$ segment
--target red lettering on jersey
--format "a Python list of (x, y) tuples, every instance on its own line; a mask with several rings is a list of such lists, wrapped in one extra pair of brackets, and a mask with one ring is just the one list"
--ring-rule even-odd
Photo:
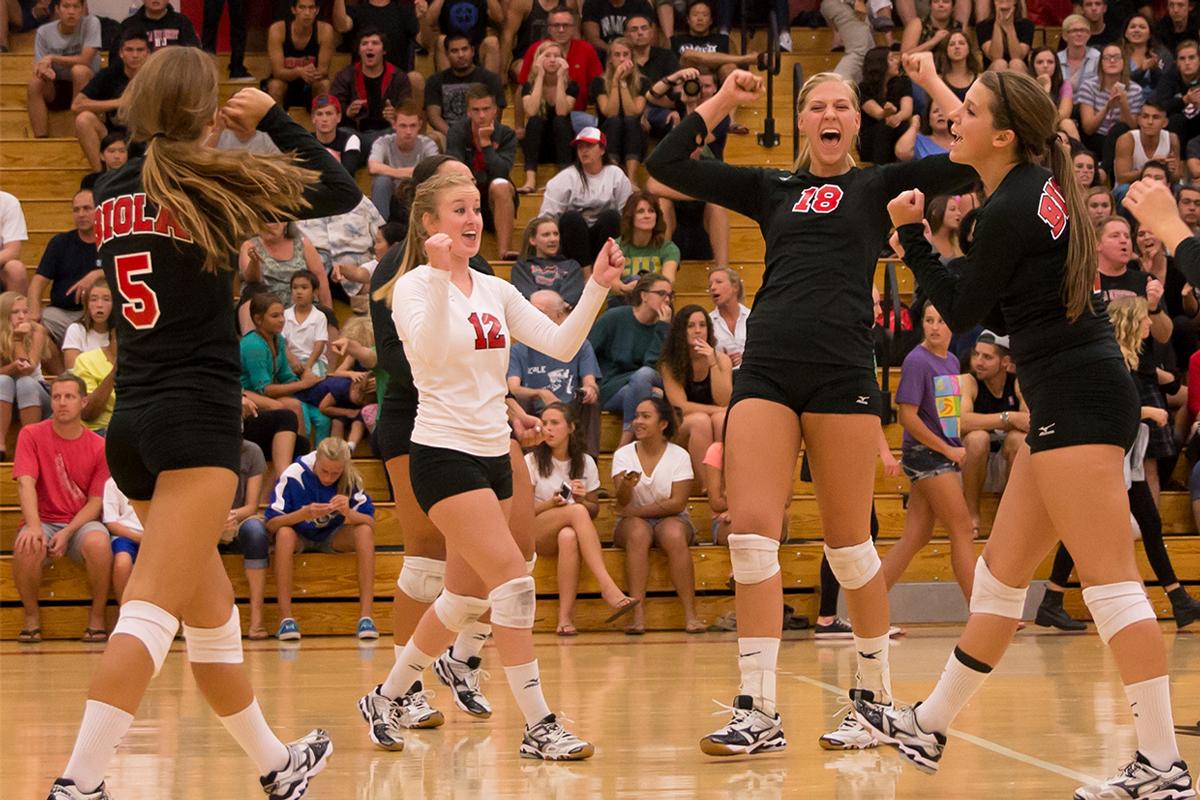
[(132, 232), (133, 222), (133, 197), (128, 195), (124, 195), (115, 199), (113, 214), (113, 236), (118, 237), (128, 235)]
[(153, 328), (160, 317), (161, 311), (156, 292), (147, 284), (144, 276), (149, 276), (153, 270), (149, 251), (124, 255), (119, 255), (114, 258), (114, 268), (118, 284), (118, 290), (126, 301), (122, 306), (122, 315), (135, 329), (144, 330)]
[(108, 238), (107, 233), (105, 229), (104, 222), (103, 204), (95, 206), (94, 215), (94, 234), (97, 240), (97, 246), (103, 244)]
[(1069, 217), (1067, 206), (1060, 189), (1052, 178), (1046, 181), (1039, 201), (1038, 214), (1039, 218), (1046, 223), (1050, 229), (1053, 240), (1057, 240), (1065, 230)]
[(175, 218), (168, 208), (160, 208), (154, 223), (154, 233), (165, 236), (168, 236), (177, 240), (189, 243), (193, 241), (191, 236)]
[(503, 326), (500, 320), (493, 315), (485, 313), (481, 316), (474, 312), (467, 318), (476, 331), (475, 350), (502, 349), (506, 347), (506, 337), (503, 332)]
[(153, 232), (154, 224), (154, 220), (148, 219), (144, 216), (144, 209), (146, 202), (146, 196), (140, 193), (135, 195), (133, 199), (134, 205), (134, 216), (133, 233), (149, 233)]
[(192, 237), (167, 209), (159, 208), (155, 217), (146, 216), (146, 207), (150, 202), (144, 192), (107, 199), (97, 206), (95, 214), (97, 245), (102, 245), (113, 238), (134, 234), (150, 234), (164, 236), (188, 243), (194, 242)]
[(831, 184), (825, 184), (819, 187), (809, 187), (803, 191), (800, 198), (794, 205), (792, 211), (796, 213), (808, 213), (827, 214), (837, 209), (844, 194), (843, 190), (839, 186)]

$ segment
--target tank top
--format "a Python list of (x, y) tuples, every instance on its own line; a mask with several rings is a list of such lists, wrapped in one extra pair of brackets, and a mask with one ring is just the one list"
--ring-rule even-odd
[(309, 65), (316, 65), (319, 53), (318, 22), (314, 24), (308, 40), (303, 46), (299, 46), (294, 43), (291, 23), (287, 23), (286, 33), (282, 46), (285, 68), (297, 68)]
[(977, 381), (979, 389), (974, 402), (974, 412), (980, 414), (996, 414), (1006, 411), (1012, 412), (1019, 410), (1019, 403), (1015, 391), (1016, 377), (1013, 373), (1009, 373), (1006, 377), (1001, 396), (997, 397), (992, 395), (985, 382)]
[(292, 255), (288, 259), (278, 260), (271, 255), (259, 236), (251, 238), (252, 245), (258, 249), (262, 262), (263, 281), (271, 292), (279, 297), (285, 307), (291, 306), (291, 276), (294, 272), (308, 269), (304, 254), (303, 237), (297, 234), (289, 238), (293, 247)]
[(1139, 171), (1151, 160), (1163, 160), (1170, 154), (1170, 133), (1166, 130), (1160, 131), (1157, 143), (1152, 154), (1147, 154), (1143, 145), (1142, 137), (1139, 131), (1135, 129), (1132, 133), (1134, 142), (1132, 160), (1133, 169)]
[(543, 7), (540, 0), (532, 0), (531, 11), (522, 22), (517, 33), (514, 51), (514, 58), (519, 59), (523, 57), (528, 48), (536, 42), (546, 38), (548, 34), (548, 19), (549, 11)]
[(709, 405), (716, 405), (712, 394), (711, 375), (711, 368), (709, 372), (702, 380), (694, 380), (689, 377), (689, 379), (684, 386), (686, 399), (690, 402)]

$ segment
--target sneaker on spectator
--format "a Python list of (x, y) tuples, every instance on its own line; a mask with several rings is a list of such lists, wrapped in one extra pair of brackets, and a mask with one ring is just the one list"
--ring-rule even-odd
[(48, 796), (48, 800), (111, 800), (111, 796), (107, 792), (103, 782), (95, 791), (90, 793), (81, 791), (73, 782), (63, 778), (59, 778), (54, 783)]
[(363, 617), (359, 619), (357, 627), (357, 638), (360, 640), (377, 640), (380, 635), (373, 621), (370, 617)]
[(296, 622), (293, 618), (284, 618), (281, 622), (276, 634), (276, 638), (281, 641), (295, 641), (301, 639), (301, 634), (298, 626)]
[(238, 67), (230, 66), (228, 73), (230, 82), (254, 82), (258, 79), (248, 71), (244, 66)]
[(817, 623), (814, 629), (814, 638), (819, 639), (849, 639), (853, 638), (853, 631), (850, 623), (838, 616), (834, 620), (827, 624)]
[(789, 31), (780, 32), (778, 39), (778, 43), (781, 51), (791, 53), (793, 48), (793, 42)]

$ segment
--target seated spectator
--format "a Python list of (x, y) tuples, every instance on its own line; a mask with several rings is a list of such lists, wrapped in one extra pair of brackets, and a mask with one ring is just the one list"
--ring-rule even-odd
[(896, 160), (896, 145), (913, 114), (912, 81), (900, 73), (900, 55), (884, 47), (875, 47), (868, 51), (863, 61), (863, 80), (858, 84), (861, 101), (862, 121), (860, 132), (859, 152), (864, 159), (879, 164), (891, 163)]
[(1170, 50), (1163, 48), (1153, 35), (1149, 18), (1137, 12), (1125, 20), (1121, 44), (1129, 63), (1131, 79), (1142, 87), (1146, 98), (1152, 97), (1156, 91), (1165, 66), (1169, 66), (1173, 60)]
[(1111, 193), (1103, 186), (1095, 186), (1086, 190), (1085, 201), (1089, 214), (1089, 221), (1094, 224), (1115, 214), (1115, 203)]
[(93, 282), (85, 294), (81, 319), (68, 327), (64, 335), (62, 350), (65, 367), (71, 370), (80, 353), (108, 346), (110, 336), (110, 319), (113, 307), (112, 293), (105, 279), (100, 278)]
[[(1161, 302), (1166, 314), (1172, 321), (1171, 345), (1173, 352), (1170, 357), (1163, 358), (1161, 351), (1156, 361), (1169, 362), (1171, 370), (1188, 363), (1191, 356), (1196, 349), (1196, 317), (1200, 307), (1196, 296), (1182, 272), (1176, 267), (1173, 258), (1167, 254), (1162, 242), (1149, 228), (1143, 226), (1138, 229), (1135, 239), (1135, 249), (1139, 270), (1154, 278), (1164, 287)], [(1186, 413), (1179, 417), (1181, 440), (1190, 422)]]
[[(368, 434), (374, 435), (379, 419), (379, 405), (387, 386), (389, 375), (379, 367), (375, 349), (374, 331), (369, 317), (363, 316), (350, 319), (344, 327), (342, 337), (330, 343), (330, 351), (341, 360), (334, 374), (351, 378), (360, 387), (356, 390), (361, 392), (358, 417)], [(372, 440), (372, 450), (378, 456), (378, 449)], [(369, 397), (365, 396), (369, 392), (374, 394)]]
[(958, 196), (946, 195), (939, 195), (930, 199), (926, 215), (927, 222), (929, 226), (929, 240), (942, 259), (943, 263), (948, 263), (964, 254), (960, 243), (959, 234), (963, 216)]
[(620, 226), (620, 211), (634, 190), (625, 172), (608, 161), (606, 137), (596, 127), (583, 128), (574, 140), (575, 156), (572, 169), (564, 169), (547, 183), (539, 216), (549, 216), (558, 218), (563, 254), (581, 263), (591, 263), (607, 239), (617, 237)]
[(352, 462), (352, 452), (343, 440), (328, 438), (321, 441), (314, 452), (300, 458), (286, 469), (277, 482), (265, 514), (267, 533), (274, 538), (276, 552), (275, 571), (279, 608), (282, 619), (275, 637), (281, 640), (299, 640), (301, 633), (292, 611), (292, 555), (313, 552), (336, 554), (354, 552), (357, 558), (360, 612), (356, 633), (360, 640), (377, 639), (379, 635), (372, 618), (374, 587), (374, 509), (371, 499), (364, 491), (362, 479)]
[(1099, 67), (1100, 54), (1098, 49), (1089, 46), (1090, 28), (1088, 21), (1080, 14), (1071, 14), (1063, 20), (1058, 56), (1065, 80), (1072, 88), (1073, 93), (1078, 91), (1087, 77), (1095, 74)]
[(1089, 189), (1095, 186), (1105, 184), (1105, 177), (1099, 166), (1096, 155), (1088, 149), (1081, 149), (1073, 153), (1072, 160), (1073, 172), (1080, 187), (1085, 190)]
[[(671, 49), (677, 54), (681, 66), (695, 68), (713, 73), (721, 83), (733, 70), (740, 68), (765, 67), (765, 55), (752, 50), (743, 55), (733, 53), (729, 34), (716, 31), (713, 26), (712, 7), (708, 0), (693, 0), (688, 4), (686, 16), (687, 33), (673, 35), (670, 40)], [(852, 59), (849, 52), (834, 70), (857, 79), (861, 70), (862, 58), (870, 44), (858, 52), (858, 38), (853, 36), (855, 54)], [(749, 132), (745, 125), (731, 122), (730, 132), (743, 135)], [(826, 17), (830, 25), (840, 30), (840, 24)]]
[(480, 194), (485, 227), (495, 232), (500, 260), (514, 260), (518, 255), (511, 245), (518, 198), (510, 177), (515, 159), (517, 140), (514, 130), (498, 121), (498, 108), (490, 89), (477, 83), (467, 91), (467, 118), (458, 120), (450, 129), (447, 139), (447, 153), (470, 167)]
[(1194, 234), (1200, 231), (1200, 186), (1192, 186), (1180, 185), (1177, 189), (1177, 205), (1180, 216), (1193, 232)]
[(642, 275), (659, 273), (674, 285), (681, 258), (678, 247), (666, 237), (666, 224), (658, 199), (648, 192), (635, 191), (625, 203), (622, 211), (620, 233), (618, 243), (625, 258), (625, 263), (620, 282), (612, 285), (612, 294), (623, 302), (630, 296)]
[(1192, 12), (1188, 0), (1166, 0), (1166, 14), (1158, 19), (1154, 26), (1154, 36), (1168, 51), (1173, 53), (1180, 44), (1186, 41), (1197, 41), (1200, 37), (1196, 18)]
[(904, 25), (901, 41), (901, 53), (906, 54), (933, 51), (938, 48), (951, 32), (962, 29), (962, 24), (953, 16), (954, 6), (953, 0), (930, 0), (928, 13), (923, 17), (918, 17), (914, 14)]
[(689, 547), (695, 542), (696, 533), (686, 510), (694, 475), (687, 451), (670, 441), (677, 429), (671, 406), (662, 397), (648, 397), (637, 405), (633, 429), (635, 440), (621, 447), (613, 454), (612, 475), (616, 490), (614, 544), (626, 551), (626, 572), (629, 596), (639, 603), (625, 632), (631, 635), (639, 635), (645, 632), (645, 600), (649, 570), (649, 549), (656, 544), (667, 555), (669, 576), (682, 604), (688, 633), (704, 633), (707, 624), (697, 616), (695, 605), (694, 569)]
[(944, 43), (935, 53), (935, 61), (938, 73), (950, 89), (960, 100), (964, 99), (968, 90), (983, 70), (981, 64), (979, 51), (975, 47), (965, 32), (955, 31), (948, 35)]
[(326, 269), (315, 247), (298, 229), (298, 223), (277, 222), (267, 224), (261, 233), (243, 243), (239, 255), (239, 272), (243, 285), (238, 311), (239, 329), (243, 334), (252, 328), (248, 303), (252, 294), (266, 292), (274, 295), (286, 305), (291, 305), (291, 279), (297, 271), (308, 270), (318, 281), (317, 298), (328, 307), (332, 306)]
[(1109, 44), (1118, 42), (1121, 33), (1114, 26), (1109, 24), (1106, 0), (1082, 0), (1079, 4), (1080, 13), (1089, 27), (1088, 46), (1100, 49)]
[[(53, 345), (50, 357), (51, 370), (57, 371), (61, 366), (60, 346), (68, 326), (81, 318), (83, 309), (82, 301), (91, 285), (104, 275), (97, 265), (93, 193), (89, 190), (81, 190), (75, 194), (72, 203), (72, 213), (75, 225), (74, 230), (55, 235), (48, 243), (28, 290), (30, 314), (34, 320), (44, 325)], [(49, 303), (43, 306), (42, 297), (49, 287)]]
[(895, 398), (899, 411), (899, 420), (904, 429), (901, 465), (912, 486), (902, 535), (883, 559), (883, 571), (889, 588), (899, 581), (912, 559), (932, 537), (935, 520), (940, 521), (949, 533), (952, 569), (964, 597), (970, 600), (975, 566), (974, 531), (958, 474), (966, 454), (960, 438), (961, 391), (959, 377), (961, 369), (957, 358), (949, 352), (950, 330), (932, 304), (926, 304), (922, 314), (924, 332), (922, 342), (905, 357)]
[(222, 151), (236, 151), (266, 155), (278, 154), (280, 151), (268, 134), (262, 131), (254, 130), (247, 130), (226, 125), (223, 119), (218, 118), (218, 122), (213, 128), (208, 142), (209, 146)]
[(314, 135), (352, 176), (362, 165), (364, 157), (360, 138), (354, 131), (339, 127), (342, 117), (342, 109), (340, 101), (330, 93), (314, 97), (311, 109), (311, 116), (314, 128)]
[(317, 282), (315, 277), (309, 270), (300, 270), (292, 274), (290, 284), (292, 304), (285, 309), (283, 335), (287, 343), (287, 353), (288, 363), (296, 374), (302, 374), (306, 371), (311, 371), (323, 378), (328, 372), (328, 362), (325, 353), (329, 340), (328, 324), (324, 314), (314, 307)]
[[(368, 416), (377, 413), (377, 393), (376, 377), (371, 369), (376, 362), (371, 358), (369, 366), (348, 355), (342, 358), (342, 362), (313, 392), (324, 392), (318, 403), (319, 410), (331, 420), (331, 435), (335, 438), (344, 439), (353, 453), (368, 431)], [(367, 319), (359, 317), (347, 325), (348, 335), (337, 341), (348, 342), (352, 332), (358, 340), (365, 338), (364, 331), (371, 331)]]
[(82, 413), (82, 419), (87, 427), (101, 436), (105, 436), (115, 405), (115, 396), (114, 387), (117, 356), (117, 338), (114, 334), (104, 347), (85, 351), (78, 356), (72, 372), (84, 380), (87, 392)]
[(241, 384), (245, 395), (261, 410), (288, 409), (296, 415), (299, 433), (307, 434), (310, 428), (318, 431), (328, 427), (328, 421), (315, 407), (298, 399), (294, 396), (317, 385), (321, 378), (310, 370), (297, 377), (288, 363), (286, 342), (282, 335), (284, 324), (284, 307), (278, 297), (268, 293), (255, 295), (248, 305), (255, 328), (242, 337), (240, 345), (241, 361)]
[(1120, 134), (1137, 125), (1137, 118), (1144, 100), (1144, 94), (1140, 86), (1130, 80), (1128, 64), (1119, 45), (1111, 44), (1103, 47), (1099, 70), (1094, 78), (1087, 78), (1074, 97), (1080, 111), (1082, 142), (1092, 150), (1102, 154), (1101, 161), (1106, 171), (1110, 172), (1116, 139)]
[(680, 69), (677, 55), (670, 49), (657, 46), (657, 32), (653, 16), (642, 12), (632, 11), (625, 18), (624, 35), (631, 48), (634, 61), (650, 89), (644, 95), (647, 101), (646, 118), (652, 132), (658, 135), (665, 134), (667, 127), (665, 123), (666, 117), (675, 107), (681, 85), (688, 78), (694, 79), (699, 71), (694, 68)]
[(354, 129), (360, 136), (363, 148), (368, 152), (374, 139), (388, 132), (396, 109), (409, 100), (421, 101), (416, 82), (424, 82), (418, 73), (407, 73), (385, 60), (384, 36), (378, 29), (368, 28), (360, 32), (356, 48), (359, 60), (345, 67), (334, 76), (330, 92), (338, 101), (346, 125)]
[[(385, 221), (369, 198), (364, 197), (352, 211), (337, 216), (299, 220), (295, 224), (296, 228), (314, 247), (323, 265), (322, 270), (313, 270), (319, 281), (318, 300), (330, 323), (331, 335), (336, 338), (337, 319), (332, 312), (332, 302), (328, 294), (331, 288), (337, 293), (347, 293), (346, 288), (339, 283), (331, 287), (328, 278), (333, 275), (335, 282), (342, 281), (342, 272), (339, 268), (360, 267), (375, 259), (376, 234)], [(348, 295), (346, 299), (354, 305), (356, 297), (366, 295), (366, 285), (359, 285), (355, 295)]]
[(13, 579), (23, 607), (23, 618), (18, 640), (23, 643), (41, 642), (38, 594), (45, 562), (66, 556), (85, 566), (92, 601), (82, 639), (86, 642), (104, 642), (107, 638), (105, 616), (112, 570), (112, 553), (108, 531), (100, 522), (105, 481), (109, 478), (103, 439), (86, 429), (80, 422), (84, 391), (83, 380), (67, 373), (54, 379), (51, 389), (52, 418), (23, 428), (20, 432), (12, 470), (18, 489), (23, 522), (14, 543), (12, 561)]
[(71, 109), (75, 116), (74, 125), (77, 139), (93, 171), (101, 169), (100, 141), (114, 130), (123, 129), (116, 115), (123, 92), (144, 62), (150, 51), (145, 32), (135, 29), (124, 33), (120, 46), (120, 58), (99, 71), (92, 79), (72, 100)]
[(593, 80), (590, 92), (595, 101), (600, 127), (610, 143), (609, 150), (611, 157), (623, 164), (631, 181), (636, 179), (637, 169), (644, 155), (645, 143), (641, 118), (646, 106), (646, 94), (651, 87), (634, 62), (630, 45), (627, 39), (620, 37), (613, 40), (609, 49), (605, 73)]
[[(331, 21), (334, 27), (340, 34), (349, 34), (344, 41), (358, 41), (368, 29), (382, 32), (387, 60), (398, 69), (412, 71), (419, 25), (414, 4), (400, 0), (367, 0), (349, 6), (345, 0), (333, 0)], [(419, 73), (411, 73), (420, 79)]]
[(19, 202), (15, 196), (7, 192), (0, 191), (0, 289), (26, 294), (28, 285), (27, 266), (19, 259), (23, 242), (28, 240), (28, 233), (23, 213)]
[[(301, 454), (309, 451), (311, 447), (307, 439), (296, 436), (299, 426), (296, 415), (290, 410), (283, 408), (260, 410), (252, 399), (253, 395), (242, 390), (243, 439), (254, 444), (269, 458), (269, 471), (264, 478), (264, 489), (274, 485), (274, 480)], [(254, 498), (255, 502), (268, 499), (264, 491), (260, 490), (260, 494)]]
[(129, 154), (129, 147), (124, 129), (118, 129), (110, 132), (101, 139), (99, 146), (101, 163), (99, 171), (89, 173), (81, 180), (80, 189), (93, 189), (98, 178), (106, 172), (118, 169), (128, 162)]
[(511, 282), (528, 300), (538, 291), (547, 290), (557, 293), (566, 304), (571, 307), (578, 303), (584, 285), (590, 274), (590, 267), (581, 267), (577, 261), (562, 257), (560, 250), (560, 236), (557, 223), (552, 217), (535, 217), (528, 225), (525, 232), (524, 252), (512, 267)]
[(22, 32), (33, 30), (52, 19), (54, 11), (52, 0), (8, 0), (0, 5), (0, 52), (8, 52), (8, 37), (9, 31)]
[(1152, 162), (1160, 162), (1167, 166), (1169, 182), (1173, 183), (1182, 178), (1179, 140), (1176, 135), (1166, 130), (1167, 119), (1165, 112), (1150, 101), (1143, 105), (1137, 117), (1137, 127), (1122, 134), (1116, 139), (1113, 172), (1118, 194), (1122, 196), (1128, 184), (1138, 179), (1142, 169)]
[(7, 461), (6, 444), (15, 406), (22, 427), (33, 426), (50, 414), (50, 396), (42, 382), (41, 361), (46, 348), (47, 335), (44, 328), (29, 318), (27, 297), (16, 292), (0, 292), (0, 461)]
[(582, 559), (597, 581), (603, 599), (620, 615), (632, 610), (638, 601), (626, 596), (612, 579), (605, 566), (599, 536), (594, 521), (599, 511), (600, 480), (595, 461), (585, 450), (575, 416), (568, 404), (552, 403), (541, 412), (545, 440), (524, 456), (533, 486), (536, 519), (535, 542), (537, 556), (556, 558), (559, 605), (557, 632), (559, 636), (573, 636), (578, 634), (572, 622)]
[(1029, 412), (1020, 392), (1008, 345), (1008, 339), (985, 330), (976, 341), (970, 360), (970, 370), (960, 377), (962, 442), (965, 452), (962, 468), (964, 495), (976, 537), (980, 527), (980, 497), (986, 486), (991, 485), (994, 491), (1001, 492), (1029, 428)]
[(1023, 4), (1015, 0), (993, 0), (994, 13), (990, 18), (977, 22), (975, 29), (976, 37), (989, 70), (1002, 71), (1008, 70), (1028, 74), (1028, 67), (1025, 60), (1033, 44), (1035, 24), (1026, 18)]
[(716, 350), (716, 341), (711, 320), (703, 308), (697, 305), (688, 305), (676, 313), (663, 346), (658, 365), (665, 397), (681, 418), (680, 437), (687, 446), (696, 480), (691, 494), (703, 494), (706, 490), (703, 478), (702, 462), (709, 447), (713, 442), (722, 440), (726, 413), (732, 396), (733, 370), (729, 356)]
[(1074, 87), (1064, 79), (1062, 66), (1053, 50), (1048, 47), (1041, 47), (1033, 50), (1027, 59), (1030, 65), (1030, 72), (1049, 96), (1058, 109), (1058, 129), (1071, 139), (1079, 140), (1078, 128), (1072, 116), (1074, 107), (1073, 96)]
[(440, 137), (440, 143), (443, 147), (451, 125), (467, 116), (467, 92), (473, 84), (482, 84), (490, 89), (499, 109), (504, 109), (506, 104), (505, 91), (499, 75), (475, 63), (475, 49), (466, 34), (455, 33), (444, 37), (443, 44), (448, 64), (443, 70), (429, 77), (424, 89), (424, 102), (429, 124)]
[(144, 531), (144, 527), (128, 499), (121, 491), (113, 478), (109, 477), (104, 484), (101, 520), (111, 536), (112, 566), (112, 588), (114, 597), (120, 605), (138, 554)]
[(411, 177), (413, 167), (424, 158), (438, 153), (438, 145), (430, 138), (419, 133), (422, 123), (420, 109), (412, 103), (406, 103), (397, 109), (392, 124), (394, 133), (381, 136), (374, 141), (367, 163), (368, 171), (372, 176), (371, 198), (382, 218), (389, 219), (391, 214), (392, 198), (400, 182)]
[(728, 267), (719, 267), (710, 271), (708, 285), (709, 295), (715, 306), (710, 316), (716, 341), (716, 350), (729, 356), (734, 371), (740, 367), (745, 346), (747, 331), (746, 327), (751, 311), (745, 304), (745, 289), (740, 273)]
[(243, 556), (243, 564), (249, 589), (249, 623), (246, 637), (251, 640), (266, 640), (270, 635), (264, 624), (263, 613), (267, 567), (269, 562), (269, 538), (265, 524), (258, 511), (258, 502), (263, 489), (266, 463), (262, 449), (253, 442), (244, 439), (242, 444), (237, 488), (219, 545), (221, 552), (240, 552)]
[(489, 32), (489, 23), (497, 27), (502, 26), (505, 20), (492, 15), (499, 4), (493, 5), (484, 0), (433, 0), (428, 5), (428, 9), (420, 18), (420, 41), (427, 51), (434, 54), (436, 69), (441, 70), (448, 68), (448, 60), (444, 45), (445, 38), (454, 34), (466, 36), (473, 48), (477, 51), (480, 62), (485, 69), (494, 74), (500, 73), (500, 59), (499, 42), (497, 36)]
[(633, 435), (631, 428), (639, 403), (651, 395), (656, 387), (661, 389), (662, 381), (656, 367), (668, 331), (673, 295), (670, 282), (660, 275), (650, 274), (640, 278), (630, 298), (630, 305), (610, 309), (602, 314), (589, 333), (588, 340), (594, 349), (601, 370), (600, 403), (602, 410), (622, 413), (623, 424), (622, 445), (632, 441)]
[[(375, 242), (371, 253), (373, 258), (356, 266), (349, 260), (334, 264), (330, 277), (339, 284), (343, 293), (349, 298), (351, 309), (355, 316), (368, 315), (369, 295), (366, 289), (381, 258), (392, 246), (403, 241), (407, 230), (403, 223), (395, 222), (388, 222), (375, 229)], [(400, 205), (400, 201), (394, 200), (394, 207)]]
[(540, 163), (553, 159), (561, 172), (571, 161), (573, 133), (570, 116), (580, 92), (579, 86), (568, 77), (568, 62), (563, 58), (561, 46), (553, 40), (546, 40), (537, 46), (529, 79), (522, 88), (521, 106), (525, 116), (525, 135), (522, 145), (525, 168), (525, 182), (517, 191), (523, 194), (535, 191), (537, 183), (537, 168)]
[(1168, 167), (1166, 161), (1151, 160), (1146, 163), (1138, 173), (1135, 180), (1145, 180), (1156, 181), (1164, 184), (1169, 188), (1173, 189), (1173, 182), (1170, 176)]
[[(579, 18), (576, 11), (565, 5), (559, 5), (548, 12), (546, 19), (546, 38), (558, 44), (567, 62), (567, 76), (579, 89), (572, 117), (573, 130), (595, 124), (595, 120), (586, 111), (590, 104), (589, 90), (593, 80), (602, 74), (603, 68), (594, 48), (579, 36)], [(532, 67), (538, 48), (544, 39), (539, 39), (526, 49), (515, 81), (522, 86), (530, 80)]]
[(335, 46), (334, 31), (329, 23), (318, 20), (319, 4), (316, 0), (291, 0), (291, 18), (273, 22), (268, 29), (267, 51), (270, 59), (271, 75), (267, 82), (266, 90), (285, 109), (297, 106), (309, 108), (315, 96), (328, 93), (330, 86), (330, 66)]
[(630, 16), (636, 14), (641, 15), (648, 19), (653, 13), (650, 3), (645, 0), (584, 0), (582, 7), (582, 26), (583, 38), (595, 49), (603, 63), (609, 58), (611, 45), (614, 41), (624, 35), (627, 22)]
[(57, 6), (58, 19), (39, 27), (35, 38), (33, 72), (27, 88), (27, 102), (31, 132), (36, 139), (48, 136), (48, 110), (65, 110), (70, 108), (72, 101), (100, 69), (101, 25), (98, 17), (86, 14), (84, 0), (60, 0)]
[[(142, 0), (142, 7), (121, 22), (117, 41), (123, 41), (128, 34), (136, 31), (145, 34), (150, 53), (162, 47), (174, 45), (200, 47), (201, 43), (190, 20), (187, 16), (171, 7), (169, 0)], [(122, 60), (125, 53), (120, 52), (109, 55), (118, 55)]]

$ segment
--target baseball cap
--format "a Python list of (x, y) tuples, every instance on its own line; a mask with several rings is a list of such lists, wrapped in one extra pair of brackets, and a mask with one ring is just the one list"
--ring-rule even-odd
[(314, 112), (319, 108), (327, 106), (331, 106), (335, 108), (339, 114), (342, 113), (341, 103), (336, 96), (329, 94), (322, 94), (314, 97), (311, 105), (310, 112)]
[(977, 342), (988, 344), (992, 344), (1006, 349), (1010, 349), (1010, 340), (1008, 336), (1002, 336), (995, 333), (990, 330), (985, 329), (978, 337)]
[(575, 146), (581, 143), (588, 143), (597, 144), (606, 149), (606, 137), (598, 128), (590, 126), (582, 129), (572, 141), (572, 145)]

